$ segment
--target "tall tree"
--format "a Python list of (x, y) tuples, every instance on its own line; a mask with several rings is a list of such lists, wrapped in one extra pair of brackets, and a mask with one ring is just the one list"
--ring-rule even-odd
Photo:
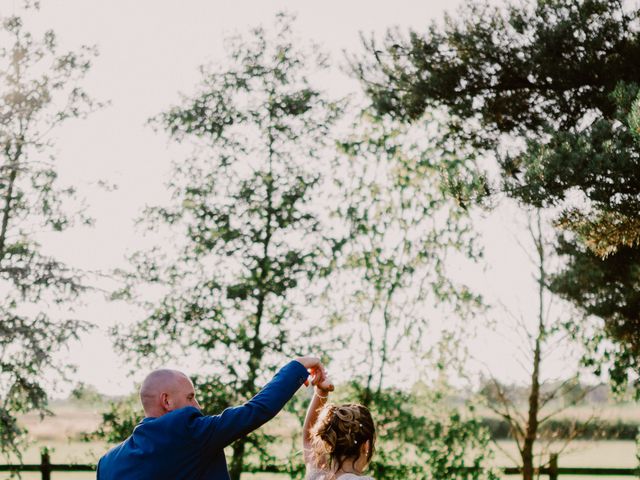
[[(306, 300), (304, 293), (322, 272), (332, 245), (323, 236), (320, 215), (309, 206), (322, 185), (323, 149), (330, 139), (331, 128), (341, 113), (341, 107), (315, 88), (307, 75), (327, 68), (326, 57), (316, 49), (305, 49), (291, 32), (292, 17), (278, 14), (273, 36), (261, 27), (252, 30), (247, 38), (235, 37), (228, 42), (228, 67), (202, 68), (202, 80), (196, 92), (154, 119), (177, 142), (193, 144), (196, 153), (175, 164), (169, 186), (173, 199), (169, 206), (147, 208), (143, 219), (151, 228), (167, 232), (168, 247), (138, 254), (131, 259), (135, 272), (130, 272), (127, 289), (120, 293), (136, 298), (135, 289), (150, 283), (159, 286), (160, 299), (147, 302), (148, 315), (131, 329), (118, 333), (118, 346), (139, 361), (160, 357), (173, 349), (211, 366), (202, 388), (207, 394), (204, 410), (216, 410), (251, 398), (285, 355), (291, 355), (318, 323), (302, 316)], [(253, 435), (234, 442), (230, 473), (234, 480), (240, 477), (249, 445), (260, 449), (260, 436)]]
[(580, 434), (589, 422), (570, 428), (565, 434), (564, 445), (550, 424), (559, 414), (581, 402), (592, 389), (582, 389), (578, 380), (582, 372), (577, 364), (573, 369), (568, 363), (561, 372), (549, 369), (547, 365), (554, 356), (565, 355), (574, 345), (567, 341), (567, 332), (561, 327), (566, 320), (564, 315), (557, 314), (558, 308), (553, 308), (559, 299), (549, 291), (550, 269), (554, 259), (552, 238), (549, 234), (550, 227), (540, 210), (526, 213), (528, 218), (528, 233), (533, 247), (530, 257), (535, 269), (535, 275), (537, 308), (535, 318), (528, 319), (513, 312), (507, 312), (509, 318), (496, 322), (501, 331), (514, 330), (523, 341), (516, 354), (509, 354), (510, 360), (518, 363), (528, 375), (528, 380), (522, 388), (507, 388), (491, 374), (491, 383), (481, 391), (484, 403), (507, 423), (511, 436), (517, 444), (524, 480), (533, 480), (536, 468), (547, 460), (542, 456), (552, 448), (557, 455), (565, 449), (576, 436)]
[[(378, 111), (411, 122), (429, 108), (445, 109), (451, 117), (451, 138), (497, 156), (503, 175), (502, 189), (519, 200), (535, 207), (559, 208), (558, 225), (568, 231), (568, 240), (575, 248), (560, 248), (570, 263), (581, 262), (582, 255), (610, 255), (605, 260), (592, 258), (590, 265), (598, 270), (591, 279), (613, 276), (617, 282), (593, 285), (577, 294), (560, 289), (560, 285), (581, 284), (572, 267), (559, 274), (553, 288), (574, 301), (587, 314), (602, 314), (606, 335), (617, 345), (605, 353), (613, 359), (613, 378), (627, 377), (619, 372), (637, 372), (640, 350), (629, 339), (637, 329), (638, 316), (631, 304), (619, 303), (616, 308), (607, 300), (613, 295), (624, 302), (633, 300), (617, 294), (618, 287), (637, 296), (637, 277), (615, 276), (613, 256), (638, 248), (639, 149), (628, 126), (638, 119), (629, 109), (638, 92), (640, 44), (639, 10), (622, 1), (596, 0), (541, 0), (522, 3), (507, 3), (501, 6), (468, 1), (457, 17), (447, 16), (443, 25), (433, 24), (426, 33), (411, 32), (407, 38), (399, 32), (390, 32), (381, 47), (374, 41), (366, 43), (371, 56), (353, 64)], [(610, 310), (590, 308), (592, 304), (609, 304)]]
[[(437, 364), (444, 358), (431, 358), (430, 349), (437, 349), (438, 341), (470, 328), (464, 314), (478, 306), (480, 299), (465, 286), (454, 281), (447, 267), (447, 259), (457, 256), (474, 260), (479, 256), (468, 212), (457, 203), (451, 192), (451, 181), (464, 177), (473, 184), (474, 158), (463, 156), (445, 143), (439, 143), (438, 124), (433, 118), (424, 118), (418, 127), (410, 128), (364, 110), (357, 119), (348, 137), (339, 142), (340, 151), (335, 170), (341, 173), (336, 179), (340, 199), (336, 204), (336, 215), (346, 226), (346, 239), (336, 257), (335, 285), (331, 295), (337, 327), (349, 341), (353, 365), (351, 401), (355, 398), (372, 410), (379, 426), (379, 440), (372, 469), (374, 478), (484, 478), (493, 475), (482, 467), (487, 454), (487, 439), (478, 420), (469, 417), (469, 410), (462, 417), (456, 408), (445, 408), (445, 391), (436, 387), (423, 397), (391, 387), (401, 379), (403, 371), (439, 371)], [(460, 318), (439, 325), (437, 317)], [(472, 464), (479, 468), (471, 472), (465, 468)], [(425, 139), (423, 129), (434, 134)], [(466, 183), (455, 188), (468, 188)]]
[(38, 241), (38, 234), (47, 231), (61, 232), (77, 221), (88, 222), (87, 218), (78, 211), (71, 211), (68, 202), (76, 195), (73, 187), (60, 187), (52, 147), (51, 132), (68, 119), (81, 117), (96, 106), (78, 84), (90, 67), (90, 60), (96, 52), (86, 46), (75, 52), (60, 52), (55, 33), (49, 30), (39, 38), (26, 31), (22, 17), (15, 15), (1, 18), (0, 81), (2, 94), (0, 98), (0, 281), (3, 295), (0, 310), (0, 452), (19, 454), (17, 447), (23, 432), (16, 420), (16, 415), (33, 410), (46, 414), (47, 395), (42, 383), (52, 372), (63, 373), (66, 367), (54, 361), (54, 354), (84, 329), (85, 323), (69, 318), (70, 302), (84, 289), (80, 273), (45, 253)]
[[(640, 139), (637, 120), (640, 107), (640, 96), (638, 86), (620, 87), (613, 93), (619, 108), (614, 119), (600, 119), (579, 132), (555, 136), (544, 169), (557, 168), (564, 163), (578, 170), (582, 168), (591, 171), (590, 207), (571, 207), (564, 212), (557, 223), (569, 232), (559, 236), (558, 251), (567, 261), (564, 271), (552, 277), (550, 286), (555, 292), (579, 306), (586, 316), (595, 316), (605, 320), (604, 329), (595, 333), (582, 331), (575, 325), (569, 324), (570, 331), (590, 345), (592, 354), (584, 362), (600, 370), (601, 357), (610, 365), (608, 371), (617, 389), (625, 388), (629, 380), (636, 385), (636, 393), (640, 395), (640, 293), (638, 286), (640, 262), (640, 205), (637, 200), (640, 189)], [(542, 180), (538, 189), (542, 194), (533, 194), (531, 202), (557, 202), (562, 194)], [(615, 344), (603, 348), (606, 338), (615, 338)], [(530, 195), (531, 187), (522, 188), (523, 195)], [(614, 181), (606, 180), (608, 174)], [(602, 182), (604, 186), (594, 186)]]
[[(336, 179), (340, 200), (336, 205), (336, 217), (342, 220), (348, 233), (336, 261), (338, 286), (332, 297), (344, 300), (336, 305), (338, 316), (354, 323), (356, 331), (362, 327), (357, 343), (366, 344), (366, 352), (358, 352), (359, 360), (367, 359), (368, 370), (364, 377), (364, 391), (370, 394), (381, 392), (384, 384), (403, 360), (398, 351), (413, 352), (419, 358), (425, 355), (423, 334), (428, 330), (432, 336), (436, 329), (455, 331), (453, 321), (448, 325), (437, 325), (432, 320), (438, 307), (447, 308), (461, 314), (480, 306), (480, 298), (472, 293), (468, 287), (452, 280), (446, 262), (453, 254), (474, 262), (481, 256), (467, 210), (457, 202), (451, 190), (473, 189), (476, 179), (474, 157), (461, 155), (445, 142), (440, 142), (437, 122), (432, 118), (424, 118), (420, 125), (410, 128), (377, 116), (369, 111), (363, 111), (354, 125), (350, 136), (339, 143), (341, 152), (336, 163), (336, 171), (342, 172)], [(432, 132), (425, 139), (424, 130)], [(462, 176), (467, 180), (463, 183), (458, 181)]]

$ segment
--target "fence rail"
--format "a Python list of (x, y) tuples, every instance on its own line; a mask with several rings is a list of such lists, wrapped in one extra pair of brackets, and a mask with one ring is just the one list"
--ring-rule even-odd
[(83, 464), (51, 464), (49, 452), (45, 450), (41, 454), (41, 459), (40, 464), (21, 464), (17, 465), (7, 464), (0, 464), (0, 472), (41, 472), (41, 480), (51, 480), (51, 472), (72, 472), (95, 471), (95, 465)]
[[(541, 475), (549, 476), (549, 480), (557, 480), (559, 475), (578, 475), (601, 476), (640, 476), (640, 467), (636, 468), (602, 468), (580, 467), (558, 467), (558, 454), (551, 454), (548, 467), (537, 468), (533, 470), (536, 476)], [(521, 467), (507, 467), (501, 469), (504, 475), (517, 475), (522, 473)]]
[[(558, 467), (558, 455), (551, 455), (548, 467), (536, 468), (534, 471), (535, 475), (544, 475), (549, 477), (549, 480), (557, 480), (560, 475), (616, 476), (640, 476), (640, 467), (636, 468), (597, 468), (575, 467)], [(95, 471), (96, 466), (92, 464), (51, 464), (49, 452), (44, 450), (41, 454), (41, 464), (0, 464), (0, 472), (41, 472), (41, 480), (51, 480), (51, 472), (88, 472)], [(521, 475), (523, 470), (519, 467), (503, 467), (498, 469), (505, 475)], [(268, 473), (283, 473), (274, 468)]]

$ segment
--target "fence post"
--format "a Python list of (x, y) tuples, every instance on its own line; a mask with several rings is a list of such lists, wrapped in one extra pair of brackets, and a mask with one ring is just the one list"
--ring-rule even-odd
[(46, 447), (41, 450), (41, 476), (42, 480), (51, 480), (51, 465), (49, 451)]
[(549, 472), (549, 480), (558, 480), (558, 454), (556, 453), (552, 453), (551, 455), (550, 453)]

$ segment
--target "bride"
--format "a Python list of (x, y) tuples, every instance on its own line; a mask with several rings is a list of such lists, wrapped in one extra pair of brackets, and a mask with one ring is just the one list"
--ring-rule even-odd
[(303, 449), (306, 468), (306, 480), (375, 480), (363, 474), (373, 457), (375, 441), (375, 426), (370, 412), (365, 406), (357, 404), (346, 404), (336, 405), (327, 403), (327, 399), (333, 387), (325, 376), (315, 387), (313, 396), (307, 412), (303, 428)]

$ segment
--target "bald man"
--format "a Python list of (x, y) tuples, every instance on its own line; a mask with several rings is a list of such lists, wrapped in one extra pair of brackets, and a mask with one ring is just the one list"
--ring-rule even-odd
[(166, 369), (155, 370), (148, 375), (141, 386), (140, 398), (146, 417), (135, 427), (131, 436), (105, 454), (98, 463), (97, 480), (225, 480), (230, 478), (223, 449), (234, 441), (258, 428), (276, 415), (311, 374), (313, 384), (325, 381), (325, 373), (317, 357), (300, 357), (290, 362), (278, 371), (274, 377), (256, 396), (241, 406), (226, 409), (220, 415), (208, 416), (203, 415), (197, 400), (193, 384), (186, 375), (178, 371)]

